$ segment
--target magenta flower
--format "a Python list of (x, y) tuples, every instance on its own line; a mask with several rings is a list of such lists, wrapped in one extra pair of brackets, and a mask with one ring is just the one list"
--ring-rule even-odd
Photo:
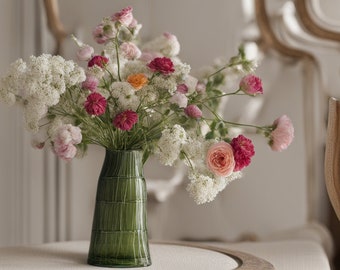
[(97, 87), (99, 83), (99, 81), (95, 76), (89, 75), (85, 78), (87, 79), (82, 83), (82, 88), (85, 89), (90, 90), (88, 91), (95, 92), (97, 89)]
[(192, 118), (201, 118), (202, 116), (202, 112), (197, 105), (191, 104), (193, 105), (188, 105), (184, 110), (185, 114)]
[(95, 55), (97, 56), (93, 56), (91, 60), (88, 63), (88, 67), (94, 67), (92, 66), (96, 65), (101, 68), (102, 68), (108, 63), (109, 59), (106, 57), (99, 55)]
[(183, 94), (187, 94), (188, 92), (188, 87), (187, 85), (183, 83), (184, 84), (181, 84), (177, 85), (177, 87), (176, 91)]
[(235, 162), (235, 166), (234, 171), (239, 171), (246, 167), (251, 163), (251, 159), (254, 155), (255, 153), (254, 146), (251, 140), (242, 135), (240, 135), (237, 137), (232, 139), (231, 143), (230, 143), (233, 149)]
[(170, 58), (164, 57), (156, 57), (147, 65), (150, 69), (151, 71), (155, 72), (159, 72), (163, 74), (164, 75), (168, 75), (174, 72), (175, 71), (173, 63)]
[(131, 130), (134, 125), (138, 122), (138, 114), (135, 112), (131, 110), (126, 110), (116, 115), (113, 121), (113, 124), (116, 128), (127, 131)]
[(272, 150), (275, 151), (281, 152), (281, 151), (286, 149), (291, 143), (294, 137), (294, 128), (292, 123), (288, 116), (284, 115), (276, 119), (273, 123), (273, 127), (275, 129), (271, 132), (270, 137), (269, 145), (270, 145)]
[(85, 102), (84, 106), (86, 111), (91, 115), (96, 115), (96, 116), (104, 114), (106, 109), (107, 102), (105, 98), (100, 94), (96, 92), (94, 92), (89, 95), (88, 96), (86, 101)]
[(242, 78), (239, 85), (240, 89), (241, 90), (245, 93), (249, 95), (253, 95), (254, 96), (258, 94), (263, 94), (262, 82), (260, 78), (254, 75), (250, 74)]
[(133, 10), (131, 6), (127, 6), (129, 7), (124, 8), (119, 12), (116, 13), (111, 16), (111, 20), (114, 21), (118, 21), (122, 24), (128, 27), (134, 20), (132, 12)]

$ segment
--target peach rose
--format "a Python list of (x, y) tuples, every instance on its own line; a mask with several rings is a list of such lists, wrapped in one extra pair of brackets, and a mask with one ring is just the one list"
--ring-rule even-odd
[(230, 175), (233, 171), (235, 166), (235, 162), (233, 152), (231, 145), (223, 141), (221, 141), (211, 146), (208, 150), (206, 158), (206, 162), (209, 169), (212, 172), (216, 175), (225, 177)]
[(148, 78), (143, 73), (139, 73), (137, 74), (133, 74), (128, 76), (127, 81), (128, 82), (129, 82), (131, 86), (135, 88), (136, 90), (140, 90), (142, 87), (148, 83)]

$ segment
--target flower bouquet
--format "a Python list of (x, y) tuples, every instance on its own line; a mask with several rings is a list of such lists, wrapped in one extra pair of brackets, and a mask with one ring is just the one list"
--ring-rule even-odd
[[(233, 128), (252, 129), (266, 137), (272, 150), (281, 151), (288, 147), (294, 137), (294, 130), (290, 119), (284, 115), (275, 120), (271, 125), (261, 126), (232, 122), (222, 118), (219, 113), (221, 99), (235, 95), (255, 96), (263, 93), (261, 79), (254, 74), (256, 64), (252, 61), (247, 60), (244, 50), (240, 47), (237, 55), (231, 58), (228, 63), (198, 77), (190, 74), (190, 66), (179, 59), (180, 45), (175, 35), (166, 33), (148, 42), (140, 43), (138, 36), (141, 26), (133, 16), (131, 7), (127, 7), (109, 17), (105, 17), (93, 31), (94, 40), (103, 46), (101, 52), (96, 53), (92, 47), (73, 37), (78, 47), (77, 52), (78, 59), (87, 65), (84, 69), (73, 61), (46, 54), (36, 57), (32, 55), (27, 63), (20, 59), (14, 62), (0, 81), (0, 99), (9, 105), (17, 103), (23, 106), (26, 128), (35, 134), (33, 145), (38, 148), (48, 145), (59, 158), (67, 161), (84, 155), (89, 144), (100, 145), (106, 149), (106, 156), (100, 178), (111, 179), (116, 177), (117, 171), (122, 174), (118, 178), (131, 179), (131, 174), (137, 174), (137, 179), (143, 179), (139, 165), (128, 165), (138, 160), (142, 166), (150, 155), (155, 155), (162, 164), (172, 166), (181, 161), (188, 167), (189, 184), (186, 189), (198, 204), (210, 202), (233, 180), (241, 177), (241, 171), (250, 164), (252, 157), (255, 153), (252, 141), (241, 134), (231, 137)], [(97, 236), (91, 239), (90, 255), (95, 248), (91, 246), (93, 241), (103, 246), (98, 249), (97, 260), (91, 264), (101, 265), (115, 264), (109, 254), (111, 249), (102, 241), (108, 241), (110, 245), (129, 246), (132, 238), (101, 238)], [(124, 200), (117, 194), (123, 191), (118, 183), (114, 188), (99, 182), (97, 197), (102, 193), (106, 200)], [(222, 89), (230, 74), (237, 74), (240, 80), (238, 89), (226, 92)], [(130, 217), (146, 207), (138, 205), (122, 220), (117, 221), (119, 229), (124, 224), (131, 227)], [(136, 194), (137, 190), (146, 190), (143, 181), (137, 184), (124, 185), (124, 192)], [(95, 221), (100, 212), (110, 215), (107, 208), (96, 205), (96, 211), (93, 225), (98, 231), (103, 225)], [(125, 248), (119, 257), (129, 257), (130, 248)], [(133, 195), (134, 201), (143, 201), (145, 197), (144, 192), (140, 197)], [(151, 263), (148, 259), (137, 265), (147, 265)], [(116, 169), (111, 169), (112, 163), (116, 163)], [(145, 232), (145, 220), (141, 224)], [(144, 252), (148, 253), (147, 244)], [(112, 220), (118, 217), (113, 215)]]

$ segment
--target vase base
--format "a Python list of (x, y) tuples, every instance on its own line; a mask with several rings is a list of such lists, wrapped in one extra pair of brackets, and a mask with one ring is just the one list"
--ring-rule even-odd
[(146, 267), (151, 265), (151, 260), (150, 258), (146, 258), (126, 259), (118, 259), (98, 258), (88, 258), (88, 259), (87, 263), (90, 265), (102, 267), (119, 268), (129, 268), (142, 267)]

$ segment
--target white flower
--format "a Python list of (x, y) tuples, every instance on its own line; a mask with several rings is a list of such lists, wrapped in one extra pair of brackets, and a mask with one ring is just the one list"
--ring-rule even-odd
[(191, 196), (197, 204), (201, 204), (213, 201), (218, 193), (218, 191), (216, 187), (214, 179), (204, 175), (200, 175), (192, 174), (188, 176), (191, 180), (187, 187), (187, 190)]
[(179, 54), (180, 50), (180, 45), (175, 35), (168, 33), (164, 33), (163, 35), (156, 38), (148, 42), (143, 46), (143, 50), (150, 51), (159, 52), (163, 54), (164, 56), (169, 57), (173, 57)]
[(177, 84), (175, 79), (173, 77), (167, 78), (165, 78), (161, 76), (156, 76), (158, 77), (154, 77), (152, 82), (155, 87), (163, 91), (166, 91), (170, 93), (170, 95), (172, 95), (176, 92), (177, 88)]
[(185, 130), (180, 125), (176, 124), (171, 128), (167, 128), (162, 131), (162, 135), (157, 144), (155, 151), (155, 153), (158, 157), (161, 163), (165, 165), (172, 166), (179, 156), (183, 145), (187, 142), (187, 136)]
[(113, 82), (111, 86), (111, 93), (112, 97), (116, 98), (119, 110), (119, 111), (123, 111), (129, 109), (133, 110), (135, 111), (138, 107), (140, 102), (139, 97), (135, 94), (135, 90), (129, 83), (125, 82)]

